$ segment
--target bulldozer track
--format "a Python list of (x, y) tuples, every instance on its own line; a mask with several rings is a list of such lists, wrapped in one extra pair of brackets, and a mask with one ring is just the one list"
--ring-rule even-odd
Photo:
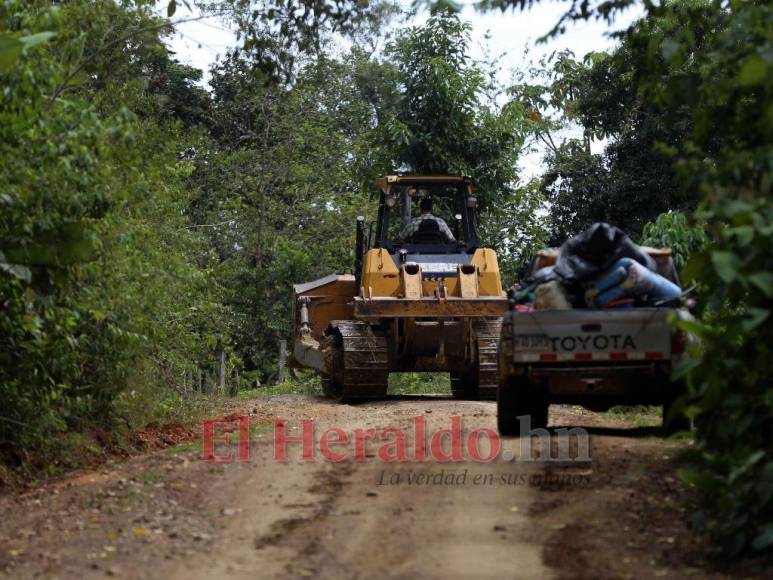
[(342, 398), (346, 400), (380, 397), (386, 396), (388, 386), (389, 364), (389, 357), (387, 339), (381, 332), (365, 321), (335, 321), (330, 324), (337, 335), (336, 348), (340, 349), (335, 359), (337, 363), (333, 378)]
[[(388, 342), (384, 333), (375, 326), (363, 321), (332, 321), (325, 340), (333, 371), (331, 376), (323, 378), (323, 388), (326, 394), (348, 400), (380, 398), (387, 394), (390, 364)], [(500, 318), (472, 321), (473, 344), (476, 364), (471, 373), (459, 376), (456, 380), (455, 396), (459, 398), (495, 398), (499, 379), (499, 367), (498, 346), (502, 324)]]
[(499, 368), (498, 345), (500, 337), (502, 324), (501, 318), (496, 320), (474, 320), (472, 326), (475, 337), (475, 343), (477, 350), (477, 372), (478, 396), (486, 398), (495, 398), (499, 380)]
[(460, 399), (495, 399), (499, 381), (499, 365), (498, 346), (502, 324), (501, 319), (474, 320), (471, 325), (472, 337), (472, 345), (475, 364), (470, 370), (462, 373), (456, 372), (451, 372), (451, 385), (453, 397)]

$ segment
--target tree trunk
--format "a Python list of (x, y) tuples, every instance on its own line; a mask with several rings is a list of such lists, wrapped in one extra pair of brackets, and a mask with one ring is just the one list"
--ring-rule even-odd
[(225, 389), (225, 353), (223, 348), (221, 346), (220, 353), (219, 373), (218, 378), (218, 386), (222, 394)]

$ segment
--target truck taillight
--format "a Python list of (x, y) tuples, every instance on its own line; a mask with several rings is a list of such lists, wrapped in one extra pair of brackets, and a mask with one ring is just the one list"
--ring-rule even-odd
[(687, 334), (683, 331), (680, 330), (672, 334), (671, 343), (671, 350), (672, 354), (682, 354), (686, 351), (687, 343)]

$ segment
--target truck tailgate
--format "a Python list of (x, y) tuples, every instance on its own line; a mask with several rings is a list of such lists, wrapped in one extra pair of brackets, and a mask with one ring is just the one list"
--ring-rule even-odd
[(534, 362), (624, 360), (662, 360), (671, 358), (671, 329), (667, 318), (674, 310), (665, 308), (634, 308), (610, 310), (550, 310), (526, 312), (513, 311), (509, 313), (505, 320), (511, 322), (513, 362)]

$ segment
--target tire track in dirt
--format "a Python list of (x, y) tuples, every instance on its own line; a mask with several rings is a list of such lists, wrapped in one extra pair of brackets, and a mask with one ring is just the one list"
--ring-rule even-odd
[[(428, 429), (447, 428), (453, 416), (461, 416), (466, 429), (495, 426), (494, 404), (436, 398), (401, 398), (350, 406), (315, 398), (285, 396), (239, 403), (264, 425), (252, 433), (250, 462), (221, 464), (200, 461), (198, 449), (174, 450), (152, 454), (20, 494), (0, 495), (0, 578), (55, 578), (84, 580), (111, 577), (174, 580), (230, 578), (508, 578), (722, 578), (763, 576), (750, 567), (736, 573), (715, 564), (704, 539), (690, 532), (685, 523), (692, 496), (675, 481), (673, 457), (686, 445), (658, 438), (654, 429), (568, 407), (551, 408), (551, 425), (585, 426), (591, 434), (591, 463), (545, 464), (510, 461), (441, 463), (434, 460), (385, 463), (371, 449), (364, 461), (297, 461), (297, 443), (286, 463), (274, 460), (273, 433), (265, 418), (286, 418), (298, 434), (300, 419), (315, 418), (320, 431), (328, 426), (352, 429), (411, 428), (413, 417), (424, 417)], [(518, 440), (504, 440), (511, 450)]]
[[(522, 477), (534, 469), (515, 462), (441, 464), (431, 460), (421, 463), (383, 463), (371, 456), (363, 462), (305, 464), (301, 462), (265, 463), (258, 457), (260, 469), (251, 471), (255, 479), (243, 482), (242, 488), (258, 489), (260, 479), (270, 477), (275, 485), (284, 485), (282, 515), (263, 527), (254, 526), (255, 519), (272, 520), (273, 510), (245, 495), (239, 517), (221, 534), (212, 550), (217, 559), (197, 558), (196, 562), (177, 566), (164, 577), (214, 578), (223, 573), (235, 578), (252, 577), (258, 569), (262, 578), (303, 577), (336, 578), (446, 578), (461, 577), (498, 578), (522, 578), (549, 577), (549, 571), (541, 562), (539, 534), (529, 531), (527, 514), (534, 491), (525, 485), (476, 488), (465, 485), (410, 485), (406, 476), (437, 476), (440, 472), (498, 477), (505, 473)], [(429, 431), (433, 426), (447, 428), (453, 415), (462, 415), (465, 428), (491, 427), (493, 403), (440, 400), (399, 400), (341, 407), (329, 418), (323, 418), (320, 429), (333, 424), (350, 432), (356, 428), (411, 428), (413, 416), (427, 417)], [(402, 476), (399, 485), (378, 485), (396, 474)], [(255, 535), (252, 543), (242, 541), (246, 531)]]

